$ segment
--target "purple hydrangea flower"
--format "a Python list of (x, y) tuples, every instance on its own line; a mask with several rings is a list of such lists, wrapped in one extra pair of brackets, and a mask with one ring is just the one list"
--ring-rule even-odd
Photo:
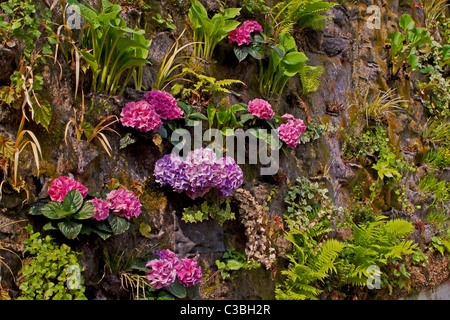
[(185, 173), (191, 187), (187, 190), (187, 194), (193, 199), (200, 197), (207, 193), (210, 189), (220, 185), (223, 179), (223, 166), (221, 162), (219, 162), (214, 151), (208, 148), (201, 148), (190, 152), (185, 161)]
[(173, 264), (174, 267), (176, 268), (179, 264), (180, 263), (178, 258), (176, 254), (170, 250), (166, 249), (157, 252), (157, 255), (161, 258), (159, 259), (164, 259), (171, 260)]
[(223, 168), (224, 168), (223, 172), (224, 176), (223, 177), (222, 182), (218, 188), (219, 196), (226, 198), (232, 195), (235, 190), (240, 187), (243, 182), (243, 172), (241, 168), (235, 162), (233, 158), (228, 156), (220, 159), (223, 164)]
[(179, 192), (188, 190), (190, 184), (186, 177), (184, 169), (185, 165), (183, 159), (179, 156), (172, 154), (168, 154), (163, 157), (156, 162), (154, 172), (156, 182), (160, 183), (162, 185), (171, 185), (174, 191)]
[(190, 152), (184, 161), (181, 157), (172, 154), (166, 155), (156, 162), (154, 173), (156, 182), (162, 185), (171, 185), (174, 190), (178, 192), (186, 191), (186, 194), (193, 199), (201, 197), (214, 187), (221, 197), (228, 197), (243, 183), (243, 174), (240, 168), (231, 157), (227, 157), (218, 159), (212, 149), (206, 148), (201, 148)]

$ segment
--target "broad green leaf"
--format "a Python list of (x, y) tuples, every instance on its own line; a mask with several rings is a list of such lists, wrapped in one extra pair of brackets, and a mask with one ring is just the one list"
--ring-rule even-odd
[(51, 120), (52, 115), (52, 111), (50, 105), (48, 101), (40, 101), (40, 105), (34, 104), (33, 105), (34, 116), (34, 120), (37, 124), (41, 124), (47, 131)]
[(62, 203), (55, 201), (51, 201), (44, 206), (41, 211), (42, 215), (43, 215), (50, 219), (61, 219), (65, 217), (66, 216), (71, 214), (71, 212), (63, 210)]
[(227, 265), (228, 269), (233, 270), (238, 270), (243, 267), (243, 264), (240, 262), (236, 260), (235, 260), (232, 259), (227, 261)]
[(78, 189), (73, 189), (66, 194), (62, 203), (62, 209), (65, 211), (72, 213), (72, 214), (77, 212), (83, 205), (83, 197)]
[(89, 202), (85, 202), (81, 208), (73, 217), (73, 218), (81, 220), (89, 219), (95, 215), (95, 207), (93, 203)]
[(212, 127), (214, 120), (216, 112), (216, 110), (213, 104), (209, 104), (207, 108), (207, 114), (209, 121), (209, 126)]
[(71, 220), (66, 220), (58, 223), (58, 227), (60, 231), (64, 234), (65, 237), (69, 239), (73, 239), (78, 236), (82, 228), (82, 223)]
[(399, 21), (399, 25), (405, 32), (406, 33), (411, 30), (415, 27), (415, 24), (413, 20), (409, 14), (403, 14)]
[(129, 229), (130, 225), (130, 224), (126, 219), (117, 216), (113, 214), (107, 218), (107, 220), (114, 234), (121, 234)]
[(396, 32), (391, 33), (388, 35), (388, 39), (390, 43), (392, 52), (392, 56), (396, 56), (401, 50), (403, 46), (403, 42), (405, 39), (404, 35), (398, 31), (394, 31)]
[(235, 55), (239, 62), (242, 62), (248, 56), (249, 52), (249, 47), (245, 46), (241, 47), (235, 47), (233, 48)]
[(186, 289), (182, 284), (181, 285), (177, 279), (172, 283), (172, 284), (164, 288), (176, 297), (181, 299), (186, 297), (187, 295)]

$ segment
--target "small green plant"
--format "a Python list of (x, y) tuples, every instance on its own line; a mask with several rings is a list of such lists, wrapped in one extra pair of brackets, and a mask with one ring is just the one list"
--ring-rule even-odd
[(245, 270), (249, 270), (261, 267), (260, 263), (253, 261), (248, 262), (245, 253), (238, 250), (234, 248), (229, 248), (223, 255), (221, 259), (216, 261), (216, 265), (223, 279), (234, 279), (241, 272)]
[(271, 47), (270, 55), (267, 61), (263, 60), (259, 60), (259, 77), (260, 93), (266, 95), (280, 96), (284, 90), (287, 82), (290, 78), (300, 73), (306, 66), (306, 62), (308, 59), (303, 52), (298, 52), (294, 37), (288, 33), (282, 33), (279, 37), (279, 44)]
[(450, 252), (450, 240), (435, 236), (431, 238), (430, 249), (433, 250), (437, 250), (443, 257), (446, 253)]
[(444, 180), (440, 181), (432, 174), (429, 174), (419, 180), (418, 186), (418, 190), (424, 195), (428, 196), (429, 195), (433, 197), (432, 207), (433, 206), (438, 204), (442, 204), (450, 200), (450, 182)]
[(157, 90), (163, 90), (170, 84), (174, 81), (181, 80), (188, 81), (184, 77), (186, 74), (186, 72), (182, 71), (176, 74), (172, 74), (180, 68), (188, 67), (187, 56), (178, 56), (185, 48), (199, 43), (192, 42), (194, 43), (188, 43), (180, 47), (180, 40), (186, 30), (185, 28), (182, 33), (178, 37), (172, 46), (166, 54), (156, 77), (155, 83), (152, 85), (152, 89)]
[[(151, 41), (146, 40), (143, 35), (145, 31), (141, 29), (132, 29), (127, 26), (125, 21), (120, 15), (122, 9), (118, 4), (113, 4), (106, 0), (102, 1), (102, 7), (100, 11), (88, 5), (82, 5), (75, 0), (67, 0), (74, 10), (84, 18), (86, 22), (86, 26), (82, 29), (81, 48), (78, 49), (81, 55), (88, 64), (92, 72), (92, 92), (106, 92), (112, 94), (121, 94), (127, 85), (132, 76), (134, 76), (137, 89), (140, 89), (139, 84), (142, 84), (142, 76), (141, 67), (149, 62), (146, 58)], [(121, 86), (119, 82), (124, 74), (125, 78)]]
[(188, 15), (193, 27), (194, 35), (194, 42), (196, 42), (194, 53), (195, 56), (209, 61), (217, 44), (227, 36), (229, 32), (235, 29), (239, 25), (238, 21), (233, 20), (240, 12), (241, 8), (228, 8), (216, 14), (210, 19), (206, 10), (200, 2), (196, 0), (191, 0), (192, 5), (189, 11)]
[[(225, 221), (235, 219), (235, 213), (231, 211), (230, 200), (226, 199), (221, 201), (218, 203), (208, 203), (208, 201), (203, 202), (201, 205), (196, 205), (185, 209), (182, 214), (182, 220), (186, 222), (194, 223), (201, 222), (207, 220), (211, 218), (215, 219), (218, 223), (222, 225)], [(225, 209), (220, 207), (225, 203)]]
[(162, 17), (159, 13), (155, 15), (157, 16), (152, 17), (155, 21), (163, 27), (163, 29), (176, 30), (176, 27), (173, 20), (171, 15), (170, 14), (165, 18)]
[(450, 122), (446, 122), (436, 118), (429, 118), (426, 123), (423, 134), (423, 137), (426, 142), (434, 145), (441, 144), (445, 146), (450, 146)]
[(270, 22), (268, 28), (273, 36), (274, 38), (285, 32), (291, 32), (294, 25), (295, 25), (303, 29), (309, 28), (322, 29), (327, 25), (323, 20), (331, 17), (323, 15), (327, 10), (335, 6), (337, 3), (323, 1), (321, 0), (286, 0), (275, 4), (267, 14)]
[(399, 31), (395, 31), (387, 36), (391, 47), (391, 54), (393, 66), (393, 75), (396, 75), (404, 63), (408, 62), (413, 72), (419, 67), (419, 59), (417, 53), (421, 46), (431, 43), (431, 39), (428, 34), (426, 29), (415, 27), (415, 23), (409, 14), (403, 14), (399, 21), (399, 26), (403, 29), (404, 35)]
[(440, 169), (444, 169), (448, 167), (450, 167), (450, 147), (441, 147), (434, 150), (432, 150), (427, 153), (425, 157), (425, 163), (429, 164), (432, 167)]
[(280, 300), (303, 300), (308, 299), (315, 300), (319, 294), (324, 290), (319, 287), (330, 274), (337, 271), (335, 263), (341, 251), (345, 248), (345, 244), (334, 239), (329, 239), (319, 243), (311, 235), (309, 229), (305, 231), (295, 230), (287, 233), (286, 238), (293, 244), (293, 252), (287, 256), (290, 263), (289, 269), (281, 271), (287, 277), (283, 284), (277, 284), (276, 292), (276, 298)]
[(365, 117), (367, 125), (369, 124), (369, 121), (381, 121), (385, 120), (388, 116), (400, 111), (404, 110), (402, 104), (409, 102), (398, 97), (394, 97), (394, 93), (395, 89), (391, 89), (385, 92), (378, 91), (373, 95), (372, 99), (369, 99), (369, 94), (371, 90), (367, 88), (363, 96), (357, 91), (357, 103), (349, 106), (351, 107), (355, 106), (360, 114)]
[(43, 238), (39, 232), (34, 232), (32, 226), (28, 225), (26, 228), (30, 235), (30, 238), (24, 240), (25, 252), (31, 255), (27, 259), (22, 268), (21, 272), (20, 287), (21, 293), (17, 300), (86, 300), (84, 293), (85, 289), (81, 273), (83, 270), (78, 260), (79, 253), (73, 252), (70, 247), (64, 244), (60, 246), (49, 236)]

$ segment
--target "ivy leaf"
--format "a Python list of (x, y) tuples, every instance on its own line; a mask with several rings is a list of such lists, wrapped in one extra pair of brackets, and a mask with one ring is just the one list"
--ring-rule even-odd
[(82, 223), (71, 220), (64, 220), (66, 221), (59, 222), (58, 225), (59, 230), (63, 233), (66, 238), (70, 239), (74, 239), (80, 232), (82, 228)]

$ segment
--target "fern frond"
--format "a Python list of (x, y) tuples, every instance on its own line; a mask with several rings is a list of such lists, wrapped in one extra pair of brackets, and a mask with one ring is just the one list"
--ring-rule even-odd
[(324, 71), (324, 68), (321, 66), (317, 66), (315, 67), (311, 66), (307, 66), (305, 65), (301, 70), (299, 73), (302, 86), (302, 88), (303, 94), (307, 94), (309, 93), (317, 90), (320, 84), (320, 78)]

